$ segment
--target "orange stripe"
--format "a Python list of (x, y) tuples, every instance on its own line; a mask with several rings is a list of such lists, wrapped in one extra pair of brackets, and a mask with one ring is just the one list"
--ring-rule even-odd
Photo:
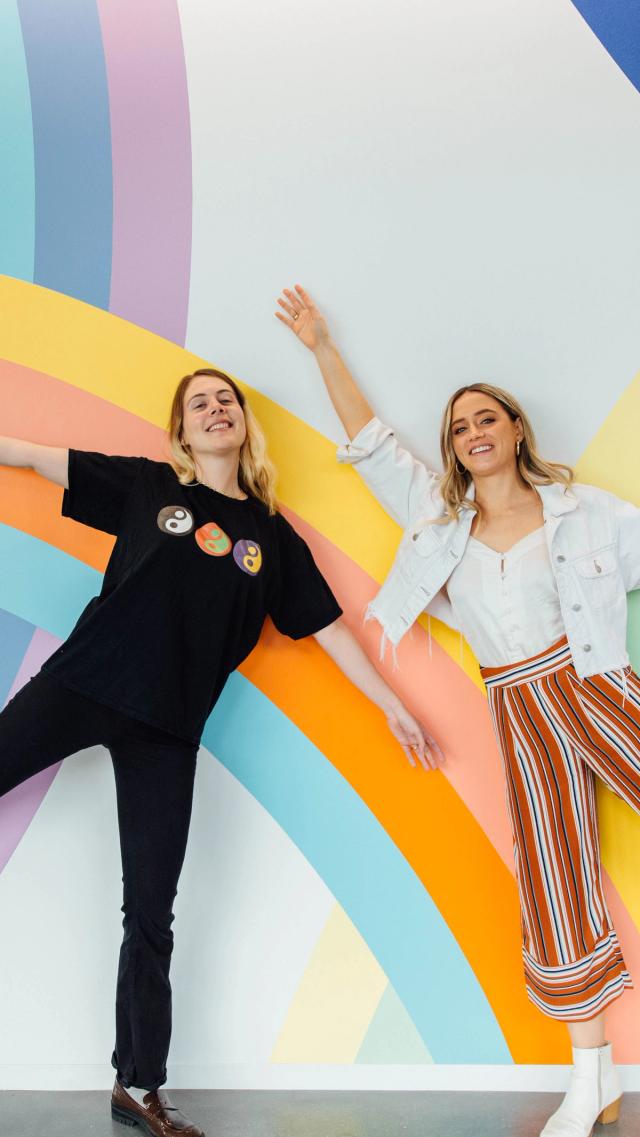
[[(46, 445), (69, 447), (71, 438), (75, 448), (130, 455), (144, 454), (156, 458), (163, 457), (163, 434), (158, 428), (107, 402), (35, 370), (7, 361), (0, 361), (0, 405), (2, 409), (0, 433), (23, 438), (27, 422), (29, 440)], [(22, 529), (99, 570), (104, 570), (114, 542), (111, 536), (87, 528), (59, 515), (63, 490), (30, 471), (0, 467), (0, 494), (3, 521), (12, 527)]]
[(569, 1057), (568, 1041), (564, 1029), (535, 1010), (524, 992), (520, 947), (520, 916), (515, 882), (481, 830), (442, 775), (412, 769), (390, 733), (380, 712), (351, 685), (312, 639), (294, 643), (284, 639), (268, 624), (259, 645), (239, 670), (286, 714), (332, 762), (372, 811), (425, 885), (470, 963), (494, 1011), (516, 1062), (565, 1062)]

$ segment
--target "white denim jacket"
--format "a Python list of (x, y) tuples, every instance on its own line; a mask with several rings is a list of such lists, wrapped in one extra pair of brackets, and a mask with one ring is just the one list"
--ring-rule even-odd
[[(629, 666), (626, 644), (627, 610), (626, 593), (640, 586), (640, 508), (594, 486), (575, 484), (568, 490), (559, 484), (537, 486), (542, 501), (547, 543), (574, 665), (580, 677)], [(458, 626), (443, 587), (465, 551), (475, 513), (466, 506), (456, 522), (430, 524), (446, 514), (439, 488), (439, 475), (427, 468), (399, 445), (391, 429), (374, 417), (349, 444), (338, 449), (338, 460), (354, 465), (383, 507), (405, 529), (393, 566), (367, 612), (383, 626), (382, 653), (387, 639), (395, 646), (424, 609), (453, 627)]]

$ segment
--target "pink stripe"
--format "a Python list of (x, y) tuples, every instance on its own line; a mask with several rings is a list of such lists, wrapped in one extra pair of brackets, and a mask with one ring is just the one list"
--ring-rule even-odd
[(191, 254), (191, 145), (187, 82), (179, 16), (176, 0), (98, 0), (109, 91), (112, 145), (114, 218), (110, 311), (183, 346), (186, 334)]
[(485, 696), (437, 642), (433, 642), (430, 654), (426, 632), (417, 624), (397, 649), (399, 668), (395, 671), (390, 653), (382, 664), (378, 660), (380, 628), (373, 622), (363, 624), (364, 611), (379, 587), (370, 576), (318, 531), (290, 510), (281, 510), (312, 549), (317, 564), (328, 580), (344, 612), (344, 618), (389, 683), (413, 712), (428, 725), (445, 749), (447, 760), (442, 772), (476, 820), (510, 872), (514, 872), (513, 841), (505, 803), (504, 775)]
[[(0, 799), (0, 872), (3, 870), (32, 821), (60, 767), (61, 763), (56, 763), (15, 788)], [(13, 697), (40, 669), (61, 641), (43, 630), (36, 629), (10, 690), (8, 698)]]
[(616, 1060), (623, 1063), (637, 1063), (640, 1059), (640, 1041), (638, 1037), (638, 1024), (640, 1020), (640, 934), (609, 875), (603, 871), (603, 879), (607, 903), (620, 943), (627, 967), (637, 985), (633, 989), (626, 992), (624, 999), (618, 1000), (607, 1008), (607, 1028), (608, 1036), (614, 1044)]

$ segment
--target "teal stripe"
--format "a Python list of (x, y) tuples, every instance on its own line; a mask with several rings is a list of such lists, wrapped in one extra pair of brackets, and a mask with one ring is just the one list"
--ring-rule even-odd
[[(511, 1057), (497, 1021), (472, 969), (427, 892), (394, 843), (354, 790), (304, 734), (240, 674), (234, 672), (206, 726), (203, 742), (283, 828), (340, 902), (378, 960), (437, 1063), (511, 1063)], [(0, 528), (0, 606), (64, 639), (83, 604), (100, 588), (100, 574), (37, 539), (5, 526)]]
[(54, 547), (19, 530), (0, 524), (0, 607), (62, 639), (67, 637), (82, 610), (93, 596), (99, 592), (102, 582), (102, 574)]
[(357, 1064), (388, 1065), (418, 1065), (433, 1064), (433, 1059), (393, 987), (389, 984), (383, 994), (356, 1058)]
[(238, 672), (232, 674), (205, 729), (203, 743), (247, 788), (302, 851), (352, 920), (392, 983), (436, 1063), (511, 1063), (510, 1054), (497, 1020), (476, 977), (444, 920), (420, 881), (379, 822), (349, 784), (300, 730)]
[(33, 282), (34, 269), (35, 203), (34, 147), (29, 87), (20, 21), (15, 0), (0, 0), (0, 273)]

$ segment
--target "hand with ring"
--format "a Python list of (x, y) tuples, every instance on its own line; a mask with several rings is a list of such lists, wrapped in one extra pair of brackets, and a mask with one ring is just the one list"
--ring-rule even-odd
[(310, 297), (300, 285), (295, 285), (295, 291), (285, 288), (277, 302), (282, 310), (275, 313), (276, 317), (294, 332), (304, 345), (312, 351), (316, 351), (320, 345), (329, 341), (329, 333), (326, 321)]

